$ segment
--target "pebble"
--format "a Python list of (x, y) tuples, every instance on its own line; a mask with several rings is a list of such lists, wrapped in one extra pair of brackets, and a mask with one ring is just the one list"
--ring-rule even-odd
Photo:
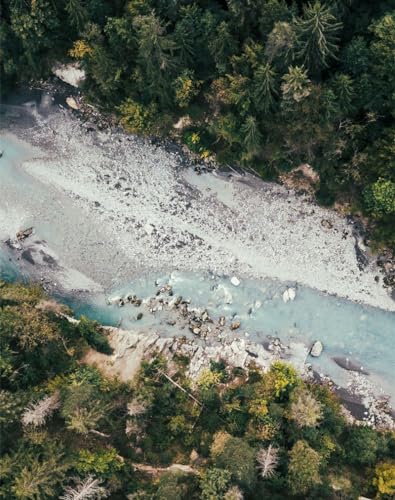
[(231, 281), (232, 285), (236, 287), (240, 285), (241, 282), (240, 281), (236, 276), (233, 276), (230, 281)]

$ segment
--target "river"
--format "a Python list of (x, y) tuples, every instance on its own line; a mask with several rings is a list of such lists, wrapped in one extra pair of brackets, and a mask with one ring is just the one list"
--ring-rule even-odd
[[(154, 295), (158, 283), (170, 283), (175, 294), (187, 298), (197, 307), (206, 308), (213, 317), (225, 316), (229, 320), (236, 318), (242, 323), (239, 334), (259, 343), (265, 343), (270, 337), (279, 337), (283, 343), (296, 341), (311, 345), (317, 338), (324, 344), (324, 352), (319, 358), (308, 358), (316, 371), (327, 375), (344, 388), (348, 383), (350, 372), (344, 366), (365, 374), (378, 393), (388, 394), (395, 399), (395, 318), (393, 312), (336, 296), (301, 284), (290, 263), (289, 277), (286, 269), (275, 275), (252, 277), (241, 268), (233, 268), (228, 265), (229, 255), (223, 251), (223, 270), (219, 259), (211, 268), (205, 260), (190, 269), (180, 269), (178, 262), (171, 258), (161, 261), (150, 271), (144, 259), (144, 244), (150, 252), (150, 246), (144, 239), (132, 271), (121, 263), (131, 260), (124, 249), (127, 242), (119, 236), (112, 238), (107, 225), (100, 223), (92, 210), (82, 209), (80, 204), (81, 194), (75, 187), (71, 197), (65, 188), (55, 190), (51, 177), (51, 171), (57, 187), (59, 175), (55, 168), (50, 171), (51, 160), (45, 159), (37, 148), (37, 141), (25, 142), (26, 132), (17, 139), (15, 132), (19, 118), (26, 128), (25, 111), (19, 113), (17, 106), (11, 125), (0, 138), (0, 149), (4, 152), (0, 162), (0, 236), (4, 239), (14, 236), (19, 229), (34, 225), (34, 242), (23, 244), (24, 254), (3, 244), (0, 249), (0, 274), (3, 279), (12, 280), (19, 278), (40, 280), (48, 285), (48, 291), (73, 307), (77, 316), (83, 314), (108, 325), (117, 325), (121, 320), (123, 328), (151, 327), (165, 335), (181, 334), (167, 325), (160, 313), (146, 317), (139, 322), (128, 307), (120, 308), (116, 305), (108, 305), (108, 297), (133, 293), (144, 299)], [(284, 302), (283, 293), (291, 285), (296, 291), (296, 300)], [(229, 203), (230, 194), (223, 188), (220, 201), (225, 205)], [(234, 270), (242, 282), (236, 287), (230, 282)], [(141, 222), (149, 236), (155, 226)], [(114, 254), (120, 263), (114, 271)], [(135, 272), (140, 258), (142, 272)], [(100, 208), (105, 212), (105, 203), (100, 199)], [(187, 254), (177, 253), (178, 258), (186, 258)], [(204, 183), (200, 178), (195, 178), (195, 184)], [(191, 174), (186, 173), (184, 178), (190, 181)], [(90, 266), (93, 251), (94, 269)], [(79, 240), (72, 240), (77, 231)], [(67, 153), (63, 163), (67, 165)]]

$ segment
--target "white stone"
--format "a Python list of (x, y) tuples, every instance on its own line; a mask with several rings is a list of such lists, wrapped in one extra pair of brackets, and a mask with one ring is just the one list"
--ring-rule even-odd
[(311, 356), (315, 357), (319, 357), (321, 354), (323, 350), (323, 345), (320, 341), (316, 341), (313, 345), (310, 352)]
[(284, 292), (282, 296), (284, 303), (287, 303), (288, 301), (292, 301), (295, 299), (296, 295), (296, 290), (293, 288), (287, 288)]
[(60, 79), (66, 83), (70, 85), (75, 87), (79, 87), (86, 77), (85, 71), (81, 69), (78, 63), (71, 63), (69, 64), (58, 64), (52, 68), (53, 73)]
[(155, 228), (154, 227), (152, 224), (147, 223), (144, 227), (144, 229), (147, 234), (148, 235), (152, 235), (153, 232)]
[(75, 110), (79, 110), (80, 107), (77, 102), (73, 97), (67, 97), (66, 100), (66, 104), (67, 102), (68, 106)]
[(230, 281), (231, 281), (232, 285), (236, 286), (236, 287), (240, 285), (240, 280), (235, 276), (233, 276)]

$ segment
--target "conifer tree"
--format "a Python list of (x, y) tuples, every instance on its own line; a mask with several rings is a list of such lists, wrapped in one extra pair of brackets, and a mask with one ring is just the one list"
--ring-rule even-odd
[(313, 3), (307, 4), (303, 10), (303, 17), (296, 19), (294, 23), (298, 49), (297, 54), (307, 68), (313, 72), (316, 72), (324, 68), (328, 67), (329, 60), (335, 58), (338, 48), (339, 34), (342, 24), (336, 18), (328, 6), (323, 5), (318, 0)]

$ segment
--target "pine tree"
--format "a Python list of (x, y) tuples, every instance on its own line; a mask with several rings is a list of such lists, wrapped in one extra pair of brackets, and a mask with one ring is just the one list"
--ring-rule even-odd
[(294, 101), (298, 102), (300, 101), (309, 95), (311, 90), (310, 85), (310, 81), (307, 75), (307, 71), (303, 67), (297, 66), (290, 66), (287, 73), (282, 78), (283, 82), (281, 86), (284, 101)]
[(173, 39), (166, 32), (166, 25), (153, 13), (146, 16), (138, 16), (134, 21), (134, 27), (136, 28), (138, 37), (138, 52), (139, 68), (144, 78), (144, 82), (141, 90), (148, 90), (148, 96), (156, 98), (164, 105), (170, 104), (171, 100), (170, 93), (170, 84), (171, 78), (177, 65), (174, 55), (176, 49), (176, 45)]
[(253, 81), (254, 89), (254, 95), (258, 109), (260, 109), (266, 114), (273, 106), (274, 102), (274, 98), (276, 94), (275, 83), (275, 72), (268, 63), (259, 66), (256, 71), (254, 75)]
[(247, 160), (251, 159), (258, 154), (259, 150), (262, 140), (262, 136), (260, 132), (256, 118), (251, 115), (246, 118), (246, 120), (242, 126), (241, 129), (243, 136), (243, 140), (244, 152), (243, 159)]
[(64, 473), (68, 466), (62, 462), (62, 453), (56, 452), (52, 449), (42, 455), (38, 455), (27, 453), (21, 453), (18, 462), (14, 462), (14, 467), (10, 489), (10, 493), (17, 499), (30, 500), (39, 500), (50, 497), (51, 498), (56, 497), (56, 493), (57, 489), (64, 477)]
[(86, 22), (88, 18), (88, 13), (86, 9), (81, 0), (67, 0), (65, 5), (65, 9), (69, 16), (71, 24), (77, 28), (77, 30), (81, 30)]
[(298, 49), (297, 55), (303, 62), (306, 67), (313, 72), (316, 72), (323, 68), (329, 67), (328, 61), (336, 57), (336, 53), (338, 49), (337, 43), (339, 30), (341, 29), (342, 23), (338, 22), (329, 7), (323, 5), (318, 1), (306, 5), (303, 10), (303, 18), (297, 18), (294, 23)]

